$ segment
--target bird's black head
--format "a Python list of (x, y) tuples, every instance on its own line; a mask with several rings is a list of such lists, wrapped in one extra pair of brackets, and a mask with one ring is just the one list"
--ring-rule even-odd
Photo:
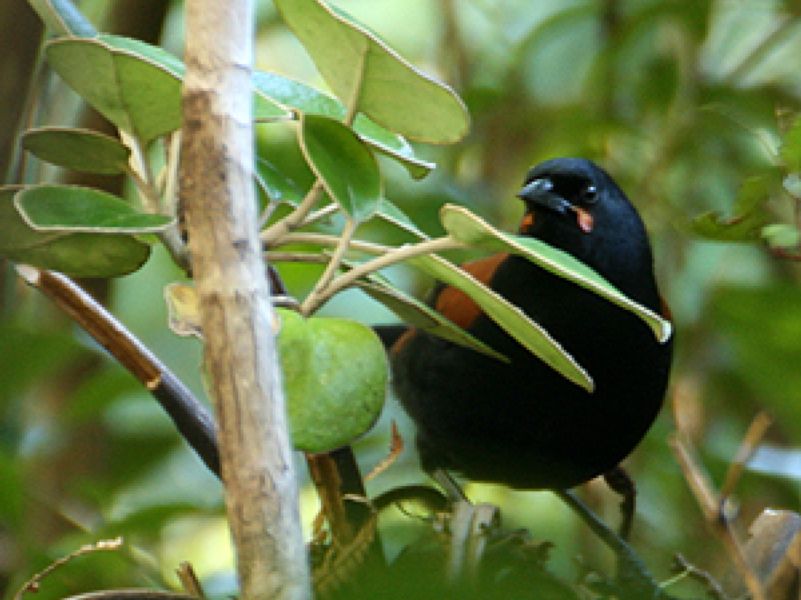
[(642, 220), (623, 192), (606, 172), (591, 161), (580, 158), (557, 158), (542, 163), (529, 170), (523, 187), (518, 195), (527, 205), (520, 233), (540, 239), (571, 254), (592, 267), (629, 296), (644, 302), (642, 286), (646, 282), (653, 283), (651, 248)]

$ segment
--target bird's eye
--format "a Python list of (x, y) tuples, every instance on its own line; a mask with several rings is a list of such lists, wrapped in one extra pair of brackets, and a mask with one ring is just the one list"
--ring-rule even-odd
[(587, 184), (580, 192), (580, 199), (583, 203), (588, 204), (592, 204), (596, 202), (598, 197), (597, 189), (594, 184)]

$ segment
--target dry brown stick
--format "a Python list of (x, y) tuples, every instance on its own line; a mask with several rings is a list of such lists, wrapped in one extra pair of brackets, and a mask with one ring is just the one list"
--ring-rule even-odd
[(713, 488), (707, 475), (694, 458), (687, 444), (677, 436), (673, 436), (670, 442), (690, 488), (713, 532), (717, 534), (744, 581), (750, 593), (753, 600), (767, 600), (761, 584), (756, 574), (745, 558), (742, 545), (733, 528), (730, 521), (722, 511), (722, 506), (718, 497)]
[(110, 540), (101, 540), (92, 544), (85, 545), (64, 557), (60, 558), (49, 565), (43, 570), (37, 573), (22, 586), (14, 596), (14, 600), (21, 600), (26, 593), (34, 593), (39, 591), (41, 581), (51, 573), (65, 565), (76, 558), (91, 553), (101, 551), (115, 551), (119, 549), (123, 542), (122, 538), (117, 538)]
[(676, 554), (674, 558), (675, 562), (676, 570), (681, 571), (680, 576), (686, 576), (698, 581), (706, 587), (709, 594), (713, 596), (716, 600), (728, 600), (719, 582), (713, 578), (711, 574), (690, 563), (682, 554)]
[(761, 411), (753, 419), (728, 470), (719, 494), (721, 506), (723, 505), (734, 490), (744, 470), (747, 463), (753, 455), (773, 420), (766, 412)]
[(176, 572), (177, 575), (185, 591), (191, 596), (200, 600), (207, 600), (207, 596), (205, 594), (198, 578), (192, 566), (189, 562), (182, 562)]
[(311, 479), (317, 491), (321, 504), (321, 512), (329, 523), (334, 540), (343, 545), (347, 545), (353, 538), (354, 530), (347, 517), (342, 488), (342, 479), (336, 464), (330, 454), (307, 454), (306, 459)]

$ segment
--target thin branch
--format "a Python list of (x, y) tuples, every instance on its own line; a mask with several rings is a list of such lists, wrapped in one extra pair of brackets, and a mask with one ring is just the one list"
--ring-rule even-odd
[(271, 251), (266, 253), (267, 260), (272, 263), (278, 262), (279, 263), (313, 263), (324, 264), (329, 263), (330, 257), (322, 254), (307, 252), (293, 252)]
[(348, 103), (347, 110), (343, 123), (349, 127), (352, 125), (359, 107), (359, 101), (361, 97), (363, 86), (365, 71), (365, 65), (368, 47), (365, 45), (359, 57), (360, 61), (356, 83), (353, 93)]
[[(332, 247), (336, 247), (339, 241), (339, 237), (333, 235), (312, 233), (299, 232), (285, 235), (274, 247), (279, 247), (291, 244), (308, 244)], [(370, 254), (382, 254), (395, 250), (392, 247), (380, 244), (358, 240), (352, 240), (349, 245), (349, 249)]]
[[(176, 217), (175, 210), (167, 212), (163, 206), (156, 182), (139, 139), (120, 130), (120, 136), (123, 142), (131, 151), (131, 158), (128, 172), (135, 183), (146, 212), (154, 214), (166, 214), (172, 217)], [(178, 229), (179, 224), (175, 223), (157, 234), (176, 264), (186, 272), (189, 268), (189, 259), (187, 249)]]
[(302, 224), (302, 226), (308, 226), (334, 214), (340, 210), (339, 204), (332, 203), (312, 213), (306, 218)]
[(21, 600), (26, 593), (34, 593), (39, 591), (42, 580), (56, 570), (62, 567), (73, 560), (84, 555), (100, 551), (116, 551), (123, 545), (123, 538), (119, 537), (111, 540), (101, 540), (93, 544), (88, 544), (81, 547), (68, 555), (58, 559), (49, 565), (43, 570), (37, 573), (22, 586), (14, 596), (14, 600)]
[(676, 582), (685, 577), (689, 577), (703, 584), (711, 595), (717, 600), (729, 600), (719, 583), (713, 578), (711, 574), (691, 564), (682, 554), (678, 554), (674, 557), (677, 570), (682, 570), (669, 582), (663, 583), (663, 587), (666, 587), (672, 583)]
[(193, 598), (200, 600), (207, 600), (207, 597), (197, 576), (190, 562), (183, 561), (180, 565), (176, 572), (184, 590), (188, 594)]
[(410, 245), (406, 245), (357, 266), (341, 275), (324, 288), (316, 292), (313, 302), (308, 302), (313, 308), (317, 308), (337, 293), (352, 285), (359, 279), (373, 272), (414, 257), (444, 251), (465, 248), (464, 244), (446, 236)]
[(196, 399), (188, 388), (110, 313), (74, 282), (62, 274), (39, 269), (26, 265), (17, 265), (17, 271), (24, 280), (47, 296), (63, 311), (82, 327), (146, 387), (168, 414), (180, 433), (211, 471), (219, 476), (220, 469), (214, 421), (206, 407)]
[(732, 526), (731, 522), (721, 510), (721, 504), (714, 491), (706, 474), (698, 464), (692, 455), (687, 445), (678, 436), (674, 436), (669, 440), (684, 474), (685, 478), (713, 532), (717, 534), (720, 540), (744, 581), (750, 593), (753, 600), (766, 600), (765, 592), (758, 577), (746, 559), (743, 548)]
[(726, 477), (719, 493), (719, 505), (723, 506), (728, 498), (733, 492), (744, 470), (746, 465), (756, 451), (766, 432), (774, 420), (765, 412), (761, 411), (753, 419), (727, 472)]
[(178, 199), (178, 174), (180, 159), (181, 131), (179, 130), (170, 134), (167, 150), (166, 175), (166, 179), (163, 196), (165, 209), (169, 215), (177, 215)]
[(335, 276), (349, 247), (349, 245), (359, 224), (355, 219), (349, 218), (340, 236), (339, 241), (323, 273), (312, 290), (304, 300), (301, 306), (301, 313), (307, 316), (316, 311), (331, 295), (325, 295), (329, 285)]
[(318, 179), (314, 183), (300, 204), (288, 215), (261, 232), (260, 237), (263, 242), (269, 247), (276, 245), (289, 233), (303, 224), (306, 218), (320, 199), (323, 191), (323, 187), (322, 182)]
[(149, 163), (146, 158), (141, 144), (136, 136), (121, 130), (120, 129), (119, 134), (122, 141), (131, 151), (129, 163), (130, 171), (136, 185), (146, 212), (159, 215), (162, 211), (153, 176)]

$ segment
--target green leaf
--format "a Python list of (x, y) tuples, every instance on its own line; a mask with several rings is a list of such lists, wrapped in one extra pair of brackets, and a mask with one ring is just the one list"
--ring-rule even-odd
[(255, 89), (262, 94), (285, 106), (294, 108), (304, 113), (325, 116), (338, 120), (343, 120), (347, 112), (344, 106), (336, 99), (308, 85), (275, 73), (259, 71), (254, 71), (253, 78)]
[(15, 205), (21, 217), (32, 229), (43, 232), (50, 231), (125, 234), (151, 233), (161, 231), (170, 225), (174, 219), (161, 215), (140, 213), (120, 198), (99, 190), (76, 186), (47, 184), (25, 188), (17, 193), (14, 200)]
[(358, 222), (362, 222), (370, 218), (376, 210), (381, 196), (381, 178), (374, 155), (348, 127), (333, 119), (312, 115), (303, 115), (299, 132), (299, 142), (307, 162), (317, 177), (321, 180), (326, 191), (350, 218)]
[(777, 169), (772, 169), (764, 173), (746, 178), (742, 183), (738, 191), (733, 210), (735, 215), (748, 215), (762, 208), (766, 203), (770, 197), (771, 193), (778, 189), (782, 182), (781, 172)]
[(129, 149), (117, 139), (91, 130), (53, 127), (44, 127), (26, 131), (22, 138), (22, 144), (24, 148), (43, 160), (72, 170), (91, 173), (112, 175), (126, 173), (128, 169)]
[(702, 237), (712, 240), (728, 242), (752, 242), (759, 239), (759, 233), (766, 221), (765, 216), (753, 214), (733, 217), (725, 217), (717, 211), (710, 211), (697, 216), (692, 221), (691, 228), (694, 233)]
[(467, 244), (493, 251), (508, 252), (522, 256), (556, 275), (572, 282), (593, 292), (641, 318), (652, 330), (659, 341), (664, 342), (669, 339), (672, 331), (671, 323), (649, 309), (630, 299), (619, 291), (594, 270), (568, 254), (534, 238), (508, 234), (496, 229), (463, 207), (451, 205), (445, 205), (440, 214), (443, 225), (452, 237)]
[(24, 222), (14, 205), (14, 197), (22, 188), (15, 186), (0, 188), (0, 255), (14, 261), (31, 264), (37, 267), (56, 270), (75, 277), (109, 277), (123, 275), (137, 270), (148, 258), (151, 248), (131, 235), (72, 233), (60, 231), (37, 232), (32, 229)]
[[(98, 38), (112, 48), (130, 53), (152, 62), (162, 67), (174, 75), (176, 79), (181, 80), (185, 72), (185, 66), (178, 58), (159, 47), (148, 44), (135, 39), (107, 34), (101, 34)], [(290, 114), (284, 107), (280, 106), (256, 88), (253, 100), (253, 118), (263, 120), (288, 118)]]
[[(257, 91), (285, 106), (291, 107), (303, 113), (329, 117), (341, 121), (346, 117), (346, 108), (338, 100), (302, 83), (289, 79), (277, 74), (264, 72), (254, 72), (253, 79)], [(412, 176), (417, 179), (424, 177), (436, 166), (432, 163), (421, 159), (415, 155), (414, 150), (402, 136), (391, 132), (372, 121), (364, 115), (360, 114), (354, 119), (353, 128), (363, 141), (374, 149), (404, 165)]]
[(368, 430), (379, 416), (385, 398), (388, 378), (388, 369), (386, 353), (378, 337), (369, 327), (347, 319), (316, 317), (306, 319), (292, 311), (277, 309), (282, 325), (277, 339), (293, 442), (296, 448), (308, 452), (326, 452), (345, 445)]
[(720, 241), (737, 242), (752, 242), (759, 239), (762, 227), (766, 224), (768, 216), (763, 208), (773, 191), (781, 185), (781, 174), (778, 169), (772, 169), (767, 172), (744, 180), (739, 189), (733, 208), (733, 216), (727, 217), (715, 211), (703, 213), (694, 218), (691, 224), (692, 231), (697, 234), (706, 238)]
[(276, 0), (275, 4), (287, 24), (306, 48), (326, 82), (347, 107), (353, 105), (357, 112), (363, 112), (377, 123), (410, 139), (432, 143), (452, 143), (461, 139), (467, 132), (469, 125), (468, 114), (460, 98), (448, 87), (434, 80), (417, 70), (366, 29), (348, 20), (317, 0)]
[(174, 74), (156, 62), (126, 50), (118, 50), (98, 38), (86, 39), (65, 38), (49, 41), (45, 47), (45, 54), (53, 69), (94, 108), (121, 130), (136, 136), (144, 143), (179, 128), (181, 123), (181, 84)]
[(365, 142), (377, 151), (403, 164), (411, 176), (416, 179), (422, 179), (435, 168), (435, 164), (417, 157), (411, 145), (401, 136), (391, 132), (377, 124), (362, 114), (357, 114), (352, 127)]
[(113, 51), (117, 51), (124, 52), (130, 55), (135, 56), (159, 66), (171, 74), (177, 79), (182, 79), (185, 73), (185, 66), (181, 60), (169, 52), (158, 46), (152, 45), (137, 39), (110, 34), (102, 33), (97, 36), (98, 40)]
[(796, 172), (801, 171), (801, 116), (797, 116), (787, 132), (784, 134), (780, 148), (780, 155), (788, 171)]
[(527, 316), (523, 311), (483, 284), (465, 271), (436, 255), (428, 255), (407, 259), (407, 263), (426, 272), (433, 277), (464, 292), (478, 305), (485, 314), (498, 324), (516, 340), (544, 362), (569, 380), (590, 392), (594, 391), (594, 383), (590, 375), (541, 326)]
[(444, 339), (503, 361), (507, 361), (506, 357), (496, 351), (445, 317), (440, 313), (423, 302), (399, 290), (380, 278), (373, 276), (366, 281), (358, 281), (356, 285), (371, 297), (384, 305), (397, 315), (404, 322)]
[(421, 240), (428, 239), (427, 235), (419, 229), (413, 221), (398, 207), (393, 203), (384, 197), (382, 197), (377, 206), (376, 217), (401, 229)]
[(770, 248), (787, 250), (788, 249), (797, 249), (801, 243), (801, 233), (796, 226), (788, 224), (771, 224), (762, 228), (761, 233), (761, 237), (766, 241)]
[(259, 186), (270, 201), (295, 205), (302, 200), (303, 195), (298, 186), (281, 172), (270, 162), (264, 159), (257, 157), (256, 164), (256, 179)]

